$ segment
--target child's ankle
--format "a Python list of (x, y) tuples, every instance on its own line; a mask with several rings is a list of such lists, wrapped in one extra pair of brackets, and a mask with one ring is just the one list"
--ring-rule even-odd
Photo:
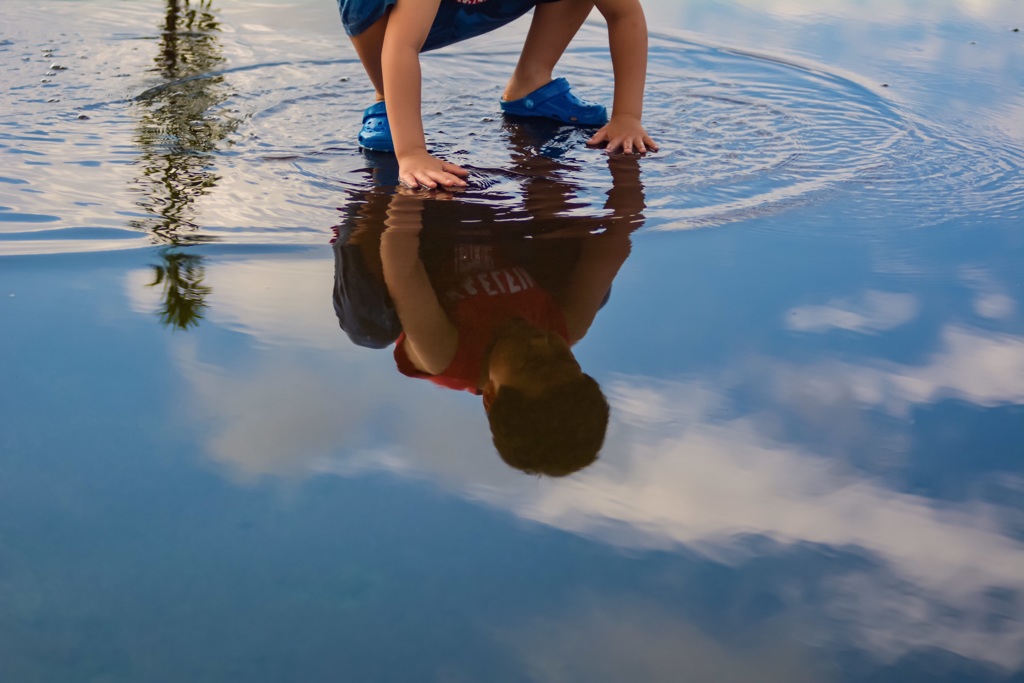
[(540, 73), (522, 74), (517, 72), (512, 75), (507, 84), (503, 94), (502, 99), (506, 101), (514, 101), (522, 98), (553, 80), (550, 72)]

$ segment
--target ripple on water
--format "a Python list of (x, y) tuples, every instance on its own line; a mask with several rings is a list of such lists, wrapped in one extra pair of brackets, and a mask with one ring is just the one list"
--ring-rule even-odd
[(864, 218), (878, 218), (881, 230), (903, 225), (918, 227), (955, 218), (986, 219), (1022, 210), (1024, 187), (1017, 179), (1024, 168), (1024, 149), (1010, 141), (981, 137), (976, 131), (943, 129), (909, 113), (857, 80), (824, 70), (667, 37), (652, 40), (650, 101), (670, 103), (666, 110), (653, 113), (657, 127), (672, 110), (678, 114), (673, 144), (645, 174), (645, 186), (665, 196), (662, 229), (682, 229), (715, 225), (804, 202), (820, 201), (839, 191), (864, 199)]
[[(643, 161), (648, 230), (676, 230), (715, 226), (809, 202), (824, 201), (839, 191), (856, 196), (866, 218), (886, 219), (878, 225), (885, 230), (903, 224), (917, 227), (956, 218), (986, 219), (1019, 213), (1024, 202), (1024, 189), (1017, 179), (1024, 168), (1024, 151), (1010, 141), (981, 137), (966, 130), (943, 129), (914, 116), (858, 80), (809, 66), (701, 44), (671, 36), (652, 37), (645, 120), (663, 150)], [(476, 170), (473, 187), (462, 200), (515, 203), (533, 173), (515, 174), (523, 169), (508, 159), (539, 152), (558, 162), (550, 168), (551, 177), (572, 184), (580, 201), (573, 210), (594, 210), (601, 206), (610, 180), (599, 152), (584, 147), (588, 133), (570, 128), (549, 129), (546, 139), (526, 140), (494, 114), (498, 90), (486, 86), (503, 83), (508, 65), (460, 55), (458, 60), (442, 53), (427, 57), (437, 68), (425, 67), (424, 126), (436, 152)], [(357, 157), (353, 141), (362, 108), (370, 99), (357, 68), (341, 82), (307, 93), (295, 93), (255, 114), (253, 123), (265, 145), (288, 149), (305, 119), (315, 131), (328, 131), (321, 154)], [(566, 59), (576, 87), (587, 95), (610, 101), (611, 87), (594, 53), (603, 37), (599, 31), (584, 31), (581, 43)], [(343, 161), (315, 156), (293, 159), (293, 169), (311, 182), (357, 189), (368, 182), (362, 165), (350, 168)], [(452, 90), (469, 83), (482, 83), (468, 93)], [(496, 52), (514, 57), (514, 46)]]
[[(153, 41), (122, 40), (83, 61), (87, 37), (65, 43), (59, 51), (33, 41), (3, 46), (32, 58), (15, 64), (14, 110), (0, 117), (0, 153), (47, 157), (47, 168), (19, 160), (4, 171), (0, 202), (12, 206), (9, 214), (59, 216), (59, 230), (79, 228), (82, 240), (91, 238), (85, 227), (134, 228), (165, 241), (180, 216), (192, 239), (277, 243), (316, 241), (331, 223), (344, 192), (363, 192), (395, 184), (393, 163), (360, 153), (354, 142), (363, 109), (373, 97), (358, 61), (332, 44), (259, 44), (250, 35), (240, 58), (231, 45), (214, 54), (213, 70), (164, 83), (152, 73)], [(913, 115), (857, 79), (817, 68), (697, 43), (661, 33), (652, 37), (645, 121), (663, 150), (642, 160), (647, 230), (681, 230), (714, 226), (840, 196), (854, 197), (864, 225), (917, 227), (955, 218), (978, 222), (1020, 214), (1024, 202), (1024, 151), (1018, 143), (975, 131), (941, 128)], [(565, 190), (544, 209), (571, 216), (602, 212), (612, 180), (605, 154), (585, 145), (590, 131), (555, 125), (509, 123), (498, 114), (497, 99), (518, 52), (518, 36), (505, 33), (490, 43), (434, 53), (424, 59), (424, 127), (434, 152), (471, 169), (471, 187), (459, 200), (495, 206), (507, 221), (525, 220), (527, 197), (540, 178)], [(611, 101), (603, 30), (587, 25), (564, 59), (563, 69), (583, 96)], [(106, 207), (87, 204), (86, 176), (60, 169), (102, 164), (103, 187), (123, 189), (106, 195)], [(30, 81), (54, 65), (75, 67), (58, 72), (60, 104)], [(164, 198), (157, 190), (171, 186), (159, 173), (174, 166), (188, 186)], [(31, 235), (32, 223), (4, 221), (0, 233)], [(152, 214), (151, 220), (120, 221), (126, 210)], [(188, 101), (187, 122), (168, 109)], [(129, 70), (141, 76), (111, 80)], [(92, 119), (84, 122), (73, 119), (85, 110)], [(222, 42), (237, 39), (226, 33), (216, 36)]]

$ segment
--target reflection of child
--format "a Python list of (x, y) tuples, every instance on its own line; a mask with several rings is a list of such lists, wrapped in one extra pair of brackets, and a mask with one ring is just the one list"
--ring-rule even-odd
[[(386, 285), (404, 330), (395, 348), (396, 363), (403, 374), (482, 396), (497, 450), (506, 463), (528, 472), (562, 477), (595, 461), (607, 427), (609, 407), (596, 382), (582, 371), (570, 347), (586, 334), (630, 249), (629, 232), (638, 225), (632, 215), (604, 221), (604, 233), (575, 238), (507, 240), (497, 243), (456, 244), (453, 250), (440, 249), (443, 265), (427, 268), (422, 255), (434, 246), (420, 238), (426, 208), (446, 206), (447, 202), (424, 203), (423, 197), (395, 195), (388, 213), (388, 228), (381, 237), (381, 257)], [(451, 218), (458, 215), (459, 202), (452, 202)], [(555, 268), (540, 268), (544, 262), (554, 262)]]
[[(399, 161), (401, 180), (411, 187), (464, 186), (468, 171), (428, 154), (420, 115), (421, 95), (419, 52), (448, 45), (495, 29), (535, 8), (530, 30), (514, 73), (505, 88), (501, 106), (506, 113), (551, 118), (570, 124), (602, 126), (588, 143), (608, 142), (609, 151), (641, 152), (658, 149), (641, 124), (642, 104), (646, 71), (647, 31), (643, 12), (638, 0), (338, 0), (345, 28), (375, 89), (377, 102), (365, 110), (360, 145), (375, 151), (395, 151)], [(603, 106), (576, 98), (564, 79), (551, 80), (554, 67), (567, 46), (595, 5), (607, 21), (615, 79), (614, 103), (610, 121)]]
[(562, 215), (573, 203), (576, 187), (552, 178), (553, 160), (521, 153), (525, 139), (512, 125), (515, 157), (522, 160), (518, 170), (528, 177), (522, 210), (450, 199), (455, 195), (438, 193), (428, 196), (400, 189), (394, 196), (373, 191), (346, 206), (337, 232), (334, 302), (341, 326), (355, 343), (381, 349), (398, 339), (395, 351), (397, 365), (404, 374), (482, 396), (497, 450), (508, 464), (528, 472), (562, 476), (593, 463), (603, 442), (609, 415), (608, 405), (596, 382), (582, 372), (571, 346), (584, 337), (609, 294), (612, 282), (630, 252), (630, 233), (642, 226), (644, 203), (638, 156), (616, 155), (606, 157), (613, 181), (603, 211), (595, 216)]
[(454, 250), (453, 267), (458, 271), (438, 297), (431, 286), (413, 275), (400, 282), (396, 266), (403, 262), (417, 268), (402, 257), (402, 251), (410, 255), (409, 234), (391, 230), (383, 235), (382, 252), (386, 279), (404, 330), (394, 350), (398, 369), (407, 376), (425, 378), (441, 386), (482, 394), (496, 446), (504, 461), (524, 471), (558, 476), (571, 473), (593, 462), (602, 444), (608, 418), (608, 406), (596, 382), (582, 371), (569, 346), (585, 334), (607, 287), (594, 297), (594, 304), (560, 300), (538, 284), (527, 268), (513, 259), (505, 263), (494, 245), (460, 245)]

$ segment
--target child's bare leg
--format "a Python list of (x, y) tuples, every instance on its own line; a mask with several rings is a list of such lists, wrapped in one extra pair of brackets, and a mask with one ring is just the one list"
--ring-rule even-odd
[(351, 37), (351, 41), (364, 68), (376, 92), (376, 102), (384, 101), (384, 82), (382, 70), (382, 50), (390, 9), (367, 29), (358, 35)]
[(553, 69), (570, 42), (594, 7), (592, 0), (561, 0), (557, 2), (540, 4), (535, 7), (531, 25), (520, 58), (503, 94), (503, 99), (508, 101), (520, 99), (552, 80)]

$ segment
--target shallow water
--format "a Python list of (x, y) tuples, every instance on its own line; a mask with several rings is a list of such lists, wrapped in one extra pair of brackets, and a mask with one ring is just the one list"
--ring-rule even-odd
[[(1024, 675), (1024, 232), (1024, 36), (1024, 10), (1016, 0), (843, 3), (813, 10), (783, 2), (646, 2), (652, 35), (646, 123), (664, 150), (635, 162), (586, 148), (584, 131), (503, 121), (495, 105), (526, 26), (425, 57), (425, 128), (435, 150), (472, 169), (471, 188), (455, 197), (394, 197), (394, 164), (359, 152), (353, 139), (370, 91), (330, 3), (191, 4), (50, 1), (6, 8), (0, 39), (0, 359), (0, 681), (236, 680), (649, 681), (1020, 681)], [(567, 479), (537, 479), (507, 468), (495, 453), (479, 398), (400, 376), (390, 351), (368, 348), (334, 298), (355, 257), (374, 264), (372, 234), (423, 210), (423, 243), (437, 252), (548, 259), (551, 282), (574, 272), (564, 259), (625, 227), (633, 246), (575, 356), (608, 395), (612, 416), (599, 461)], [(564, 59), (564, 71), (588, 97), (611, 99), (603, 31), (588, 24)]]

